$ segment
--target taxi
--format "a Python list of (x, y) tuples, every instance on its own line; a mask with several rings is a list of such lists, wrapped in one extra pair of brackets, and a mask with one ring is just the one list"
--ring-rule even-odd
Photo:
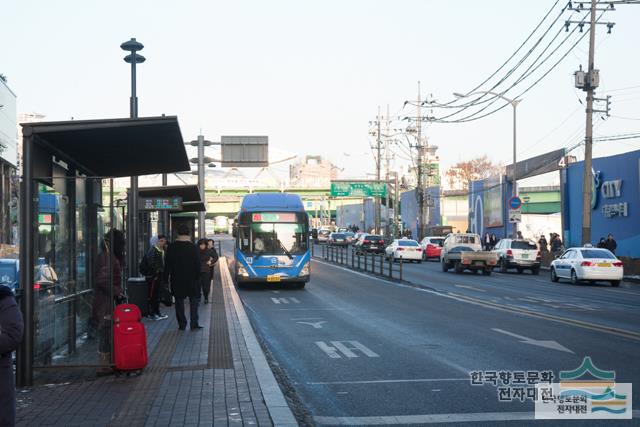
[(558, 258), (552, 262), (550, 267), (551, 281), (558, 282), (560, 278), (569, 279), (573, 284), (577, 284), (583, 281), (589, 281), (593, 282), (602, 281), (606, 281), (615, 287), (619, 286), (620, 282), (623, 278), (623, 263), (612, 254), (609, 250), (600, 248), (588, 247), (569, 248)]

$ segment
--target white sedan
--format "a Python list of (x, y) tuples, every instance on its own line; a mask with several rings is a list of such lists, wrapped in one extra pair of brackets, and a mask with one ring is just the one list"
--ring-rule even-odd
[(387, 259), (399, 260), (401, 257), (403, 261), (416, 261), (421, 264), (422, 260), (422, 249), (417, 241), (409, 239), (395, 239), (391, 244), (386, 247), (385, 252)]
[(614, 287), (618, 286), (623, 277), (623, 263), (612, 254), (609, 250), (605, 249), (589, 247), (580, 247), (567, 249), (561, 256), (553, 261), (550, 267), (551, 273), (551, 281), (556, 282), (561, 278), (569, 279), (573, 284), (577, 284), (581, 281), (608, 281)]

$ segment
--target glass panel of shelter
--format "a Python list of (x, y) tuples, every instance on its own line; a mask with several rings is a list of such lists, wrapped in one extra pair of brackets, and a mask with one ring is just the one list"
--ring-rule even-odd
[[(111, 251), (111, 223), (115, 225), (114, 230), (122, 230), (123, 218), (120, 210), (113, 207), (113, 198), (108, 191), (102, 192), (102, 179), (78, 176), (55, 165), (53, 179), (35, 178), (34, 185), (38, 196), (34, 204), (37, 219), (35, 241), (34, 319), (34, 367), (38, 376), (47, 376), (57, 366), (93, 367), (111, 363), (112, 335), (111, 313), (114, 305), (113, 291), (114, 269), (123, 265), (118, 261), (124, 254), (124, 241), (120, 242), (118, 250)], [(120, 287), (124, 275), (119, 275)], [(119, 252), (117, 257), (112, 252)]]

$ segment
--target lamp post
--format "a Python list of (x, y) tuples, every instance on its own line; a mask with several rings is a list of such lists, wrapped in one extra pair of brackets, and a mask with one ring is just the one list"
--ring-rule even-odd
[[(512, 183), (512, 197), (518, 197), (516, 162), (516, 149), (517, 145), (516, 130), (516, 111), (518, 104), (523, 100), (519, 99), (510, 99), (498, 93), (490, 91), (477, 91), (465, 95), (460, 93), (454, 93), (452, 94), (458, 98), (463, 98), (479, 94), (487, 94), (495, 96), (508, 102), (513, 108), (513, 160)], [(518, 227), (518, 223), (514, 221), (512, 228), (512, 237), (517, 239)]]
[[(129, 249), (127, 257), (129, 276), (137, 276), (138, 270), (138, 186), (138, 177), (133, 175), (130, 179), (130, 195), (129, 218), (128, 235)], [(119, 45), (122, 49), (131, 53), (124, 57), (124, 61), (131, 64), (131, 86), (130, 109), (130, 118), (138, 118), (138, 100), (136, 90), (136, 65), (145, 61), (145, 57), (137, 53), (145, 47), (134, 38)]]

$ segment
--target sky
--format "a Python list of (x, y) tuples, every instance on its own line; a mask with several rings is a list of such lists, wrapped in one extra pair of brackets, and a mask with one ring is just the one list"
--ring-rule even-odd
[[(268, 135), (272, 154), (322, 154), (336, 163), (346, 175), (361, 176), (374, 171), (369, 130), (380, 106), (395, 119), (416, 114), (410, 106), (402, 108), (404, 101), (417, 99), (417, 81), (421, 81), (421, 97), (446, 102), (453, 100), (452, 92), (468, 92), (494, 72), (516, 50), (556, 1), (461, 0), (457, 1), (404, 0), (244, 1), (56, 1), (15, 0), (3, 3), (0, 18), (0, 71), (18, 97), (18, 112), (39, 112), (54, 120), (124, 117), (129, 115), (130, 69), (119, 46), (133, 36), (143, 43), (146, 62), (138, 67), (139, 116), (178, 115), (184, 140), (192, 140), (202, 131), (207, 139), (215, 141), (222, 135)], [(584, 92), (574, 88), (573, 73), (580, 64), (587, 67), (587, 36), (542, 81), (524, 95), (517, 109), (518, 159), (525, 158), (579, 142), (584, 133)], [(601, 20), (616, 23), (610, 36), (603, 25), (598, 26), (595, 63), (602, 80), (597, 96), (612, 95), (612, 118), (594, 118), (596, 137), (636, 132), (640, 126), (640, 55), (636, 54), (640, 32), (640, 5), (620, 5)], [(457, 162), (486, 154), (496, 163), (508, 164), (512, 157), (512, 115), (510, 107), (475, 122), (450, 124), (426, 123), (423, 132), (430, 144), (438, 146), (443, 169)], [(595, 143), (594, 154), (599, 156), (640, 149), (640, 139)], [(426, 109), (426, 115), (442, 116), (446, 111)], [(406, 126), (407, 121), (394, 121), (392, 128)], [(550, 34), (562, 28), (563, 16)], [(564, 3), (560, 3), (551, 15), (556, 16)]]

